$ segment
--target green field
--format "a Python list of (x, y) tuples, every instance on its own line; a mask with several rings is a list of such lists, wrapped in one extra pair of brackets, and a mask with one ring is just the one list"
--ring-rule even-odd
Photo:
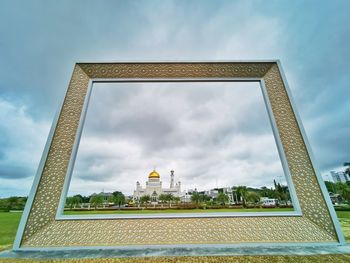
[[(14, 240), (17, 229), (19, 222), (22, 213), (8, 212), (0, 212), (0, 250), (2, 250), (10, 248)], [(344, 233), (346, 238), (349, 243), (350, 241), (350, 211), (337, 211), (337, 214)], [(85, 212), (89, 212), (93, 214), (109, 213), (115, 213), (115, 211), (86, 211), (82, 212), (70, 212), (67, 214), (88, 214)], [(243, 212), (247, 211), (243, 209), (234, 209), (238, 212)], [(261, 211), (261, 209), (247, 209), (251, 212), (253, 212), (256, 210)], [(191, 210), (191, 212), (199, 212), (195, 210)], [(153, 213), (155, 211), (148, 210)], [(163, 213), (165, 211), (157, 211)], [(232, 211), (232, 208), (227, 210)], [(209, 212), (204, 210), (200, 211)], [(266, 209), (262, 210), (266, 212)], [(281, 209), (278, 211), (283, 211)], [(144, 210), (145, 213), (147, 210)], [(284, 210), (285, 211), (289, 210)]]
[(338, 211), (336, 212), (340, 222), (341, 227), (343, 231), (345, 237), (348, 242), (350, 242), (350, 211)]
[(21, 217), (22, 213), (18, 212), (0, 212), (0, 250), (6, 249), (10, 247), (12, 244), (14, 240), (19, 222)]
[(280, 212), (293, 211), (293, 208), (252, 208), (246, 209), (236, 208), (232, 209), (226, 208), (221, 209), (174, 209), (154, 210), (150, 209), (138, 210), (94, 210), (74, 211), (69, 211), (69, 210), (64, 212), (65, 215), (71, 215), (92, 214), (139, 214), (162, 213), (204, 213), (237, 212)]

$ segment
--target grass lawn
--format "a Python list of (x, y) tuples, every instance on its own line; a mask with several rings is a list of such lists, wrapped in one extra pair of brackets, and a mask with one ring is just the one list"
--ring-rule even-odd
[(22, 214), (21, 212), (0, 212), (0, 250), (1, 250), (9, 248), (12, 244), (14, 240), (19, 222)]
[(337, 215), (340, 222), (341, 227), (344, 234), (346, 240), (350, 243), (350, 211), (336, 211)]
[[(0, 251), (6, 249), (10, 248), (14, 240), (19, 222), (21, 217), (22, 213), (14, 212), (0, 212)], [(343, 231), (346, 239), (350, 243), (350, 211), (336, 211)], [(115, 211), (86, 211), (88, 212), (97, 214), (106, 213), (112, 213)], [(256, 210), (261, 211), (261, 209), (248, 209), (248, 211), (253, 212)], [(235, 209), (235, 211), (243, 212), (247, 210), (241, 209)], [(205, 212), (209, 211), (199, 209), (199, 211)], [(78, 212), (81, 214), (86, 214), (85, 210), (84, 212)], [(198, 212), (195, 210), (189, 210), (192, 212)], [(155, 211), (149, 210), (144, 212), (149, 211), (153, 213)], [(279, 211), (289, 211), (285, 210), (279, 209)], [(267, 208), (262, 211), (269, 211)], [(232, 209), (228, 209), (226, 210), (232, 211)], [(159, 212), (165, 212), (163, 211), (156, 211)], [(78, 214), (75, 211), (74, 214)], [(73, 214), (72, 212), (67, 214)]]
[(65, 211), (64, 214), (67, 215), (71, 215), (92, 214), (139, 214), (162, 213), (204, 213), (227, 212), (278, 212), (293, 211), (293, 208), (268, 208), (260, 209), (262, 208), (242, 209), (232, 209), (226, 208), (224, 209), (176, 209), (154, 210), (150, 209), (140, 210), (104, 210), (95, 210), (73, 211)]

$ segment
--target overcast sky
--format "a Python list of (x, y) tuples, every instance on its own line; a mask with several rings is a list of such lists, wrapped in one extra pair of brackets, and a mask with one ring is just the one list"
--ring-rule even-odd
[(129, 83), (95, 84), (92, 91), (72, 178), (69, 195), (80, 193), (85, 194), (102, 191), (121, 191), (126, 194), (132, 194), (136, 181), (141, 182), (143, 186), (154, 166), (160, 174), (164, 187), (169, 187), (170, 171), (175, 170), (175, 181), (181, 181), (183, 190), (190, 189), (207, 190), (217, 187), (231, 187), (235, 185), (244, 185), (256, 187), (272, 186), (275, 179), (284, 183), (284, 175), (259, 83), (207, 82), (191, 83)]
[(342, 163), (350, 160), (350, 128), (349, 115), (350, 109), (349, 68), (350, 50), (349, 1), (189, 1), (28, 1), (2, 0), (0, 11), (0, 196), (28, 195), (55, 112), (69, 82), (74, 64), (78, 61), (226, 60), (280, 59), (286, 75), (318, 165), (322, 172), (341, 168)]

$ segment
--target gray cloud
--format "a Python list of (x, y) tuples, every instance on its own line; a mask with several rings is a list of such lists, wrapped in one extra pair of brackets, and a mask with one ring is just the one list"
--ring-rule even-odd
[(135, 182), (147, 180), (147, 175), (154, 166), (161, 172), (163, 180), (168, 181), (168, 172), (174, 168), (178, 177), (182, 181), (184, 188), (210, 189), (217, 185), (226, 186), (245, 184), (252, 186), (272, 185), (273, 179), (282, 180), (283, 172), (259, 85), (255, 83), (158, 83), (139, 84), (116, 83), (114, 84), (96, 84), (93, 89), (78, 153), (71, 185), (72, 191), (79, 191), (80, 185), (79, 180), (100, 182), (103, 189), (116, 188), (129, 194), (133, 191)]
[[(281, 59), (288, 80), (317, 161), (323, 171), (334, 169), (349, 159), (350, 149), (348, 114), (350, 110), (348, 82), (349, 68), (347, 64), (350, 56), (348, 17), (349, 1), (322, 2), (315, 8), (313, 3), (304, 1), (276, 2), (257, 1), (253, 3), (245, 1), (205, 1), (200, 5), (195, 1), (144, 1), (130, 2), (106, 1), (104, 5), (98, 2), (74, 1), (45, 4), (41, 1), (20, 2), (16, 1), (3, 1), (0, 11), (0, 99), (7, 102), (15, 108), (25, 108), (25, 119), (20, 111), (1, 111), (0, 138), (1, 159), (0, 166), (16, 173), (16, 164), (27, 169), (23, 174), (34, 174), (54, 113), (69, 81), (73, 66), (78, 61), (115, 61), (180, 60)], [(221, 127), (221, 135), (228, 134), (235, 127)], [(204, 158), (200, 152), (193, 151), (192, 157)], [(213, 141), (225, 141), (224, 137), (212, 137)], [(171, 123), (164, 123), (164, 129), (173, 127)], [(200, 119), (200, 113), (194, 113), (193, 117)], [(163, 137), (159, 147), (167, 142)], [(26, 180), (26, 188), (30, 189), (30, 182)], [(248, 121), (246, 132), (251, 129)], [(16, 192), (15, 185), (11, 191)]]
[[(22, 178), (31, 177), (35, 174), (35, 170), (40, 158), (48, 132), (49, 123), (43, 122), (35, 122), (31, 116), (29, 116), (26, 107), (20, 104), (14, 104), (10, 101), (2, 100), (0, 97), (0, 128), (1, 134), (0, 141), (1, 145), (0, 158), (0, 179), (3, 178), (17, 180)], [(19, 128), (18, 124), (22, 125)]]
[(9, 165), (5, 167), (0, 167), (0, 172), (1, 178), (12, 179), (24, 178), (29, 176), (33, 176), (33, 174), (32, 173), (28, 173), (28, 167), (23, 166)]

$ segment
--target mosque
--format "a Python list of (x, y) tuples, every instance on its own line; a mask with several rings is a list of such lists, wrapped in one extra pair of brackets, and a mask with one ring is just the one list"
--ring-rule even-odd
[(147, 183), (146, 181), (146, 186), (144, 189), (140, 184), (140, 182), (136, 181), (136, 190), (134, 190), (133, 198), (135, 202), (138, 202), (142, 196), (147, 195), (149, 195), (152, 203), (158, 203), (159, 197), (162, 194), (171, 194), (175, 197), (180, 197), (180, 198), (185, 195), (185, 194), (186, 193), (181, 191), (181, 183), (180, 181), (175, 184), (174, 183), (174, 170), (170, 171), (170, 184), (169, 188), (163, 188), (162, 185), (162, 181), (160, 181), (160, 177), (159, 173), (155, 170), (154, 170), (149, 174), (148, 179)]

